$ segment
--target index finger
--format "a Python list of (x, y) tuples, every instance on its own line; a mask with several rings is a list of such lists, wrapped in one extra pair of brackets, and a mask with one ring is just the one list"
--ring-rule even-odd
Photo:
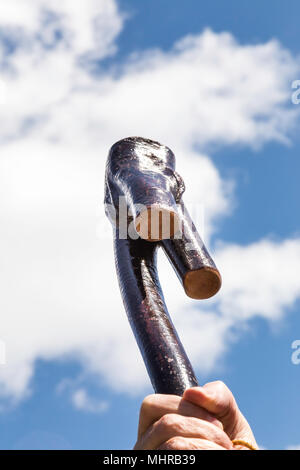
[(182, 398), (175, 395), (154, 394), (146, 397), (141, 406), (138, 433), (138, 438), (156, 421), (166, 414), (173, 413), (185, 416), (198, 418), (210, 422), (223, 430), (223, 425), (218, 419), (206, 410)]

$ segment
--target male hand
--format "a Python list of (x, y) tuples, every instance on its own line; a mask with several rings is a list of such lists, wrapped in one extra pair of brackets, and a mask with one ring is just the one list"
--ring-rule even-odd
[(248, 423), (240, 411), (232, 394), (224, 383), (219, 381), (209, 383), (201, 387), (194, 387), (186, 390), (182, 398), (174, 395), (167, 395), (155, 394), (147, 396), (144, 400), (141, 407), (137, 442), (134, 448), (136, 450), (150, 450), (154, 449), (167, 450), (221, 450), (248, 449), (242, 444), (233, 445), (232, 441), (244, 441), (257, 449), (257, 445), (254, 436)]

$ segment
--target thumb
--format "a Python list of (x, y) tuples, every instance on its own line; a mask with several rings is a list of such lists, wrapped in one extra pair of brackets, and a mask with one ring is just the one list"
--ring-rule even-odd
[(227, 386), (222, 381), (218, 381), (208, 383), (202, 387), (194, 387), (186, 390), (183, 396), (183, 399), (193, 403), (207, 410), (222, 422), (224, 430), (232, 440), (235, 439), (242, 439), (247, 440), (255, 447), (256, 443), (250, 427), (248, 423), (240, 411), (233, 395)]

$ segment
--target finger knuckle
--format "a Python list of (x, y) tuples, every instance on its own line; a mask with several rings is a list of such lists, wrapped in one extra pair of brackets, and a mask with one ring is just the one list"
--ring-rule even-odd
[(154, 405), (156, 401), (156, 397), (155, 394), (152, 394), (145, 397), (141, 405), (140, 412), (140, 414), (143, 414), (149, 411)]
[(166, 443), (165, 447), (169, 450), (184, 450), (186, 447), (186, 442), (184, 438), (179, 436), (177, 436), (170, 438)]
[(169, 413), (171, 414), (167, 414), (161, 417), (158, 423), (159, 428), (163, 429), (164, 430), (166, 429), (175, 431), (179, 428), (180, 424), (180, 418), (178, 415)]

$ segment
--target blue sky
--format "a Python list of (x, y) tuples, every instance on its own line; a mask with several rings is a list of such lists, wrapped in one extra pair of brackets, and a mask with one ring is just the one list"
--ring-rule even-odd
[[(1, 256), (3, 263), (1, 278), (4, 294), (1, 305), (2, 337), (6, 344), (7, 364), (0, 366), (0, 449), (25, 448), (121, 449), (132, 447), (135, 439), (139, 408), (143, 396), (151, 392), (121, 304), (112, 264), (111, 235), (102, 214), (103, 169), (109, 145), (128, 134), (140, 134), (161, 140), (176, 150), (178, 170), (192, 188), (187, 198), (194, 203), (204, 204), (207, 238), (224, 278), (223, 295), (200, 306), (184, 297), (165, 263), (160, 268), (167, 301), (201, 383), (221, 378), (232, 389), (245, 416), (249, 419), (259, 444), (269, 449), (300, 445), (298, 393), (300, 382), (300, 367), (291, 363), (291, 342), (300, 338), (298, 266), (300, 261), (298, 209), (299, 193), (299, 109), (291, 103), (291, 82), (300, 78), (299, 2), (290, 0), (288, 9), (282, 1), (265, 2), (211, 1), (163, 1), (110, 1), (101, 9), (97, 39), (85, 32), (99, 12), (87, 0), (85, 13), (73, 2), (52, 2), (55, 18), (40, 40), (44, 0), (26, 1), (19, 17), (14, 11), (18, 1), (3, 0), (0, 11), (1, 43), (1, 81), (6, 85), (1, 114), (1, 165), (3, 196), (0, 208), (3, 229)], [(222, 85), (227, 93), (224, 99), (215, 89)], [(277, 43), (265, 50), (262, 45), (276, 38)], [(173, 44), (192, 35), (177, 50)], [(7, 54), (8, 42), (17, 45)], [(232, 35), (228, 45), (228, 36), (220, 36), (225, 31)], [(235, 279), (232, 269), (241, 270)], [(175, 79), (168, 95), (168, 84)], [(144, 107), (138, 104), (144, 96)]]

